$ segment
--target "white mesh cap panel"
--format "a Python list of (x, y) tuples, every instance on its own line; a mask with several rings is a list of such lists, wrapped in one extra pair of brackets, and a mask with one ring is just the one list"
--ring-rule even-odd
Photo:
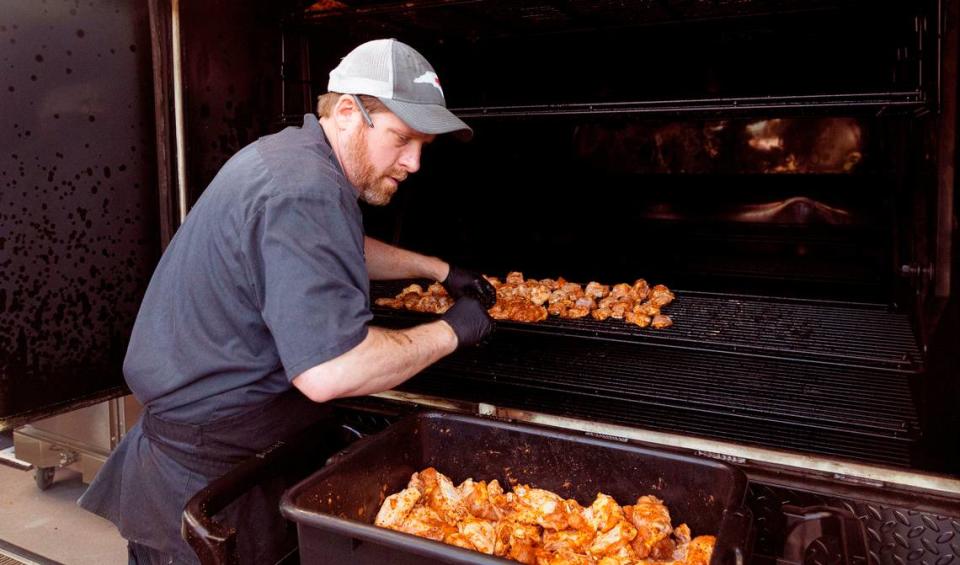
[(365, 43), (359, 46), (341, 60), (340, 64), (330, 72), (330, 78), (328, 84), (328, 91), (353, 94), (364, 94), (379, 97), (391, 98), (393, 94), (393, 62), (392, 51), (394, 39), (382, 39)]
[(429, 134), (456, 133), (460, 139), (470, 139), (473, 130), (447, 109), (440, 80), (433, 68), (423, 56), (410, 46), (392, 39), (379, 39), (362, 44), (349, 53), (331, 73), (327, 91), (348, 94), (363, 94), (377, 97), (393, 113), (414, 130)]

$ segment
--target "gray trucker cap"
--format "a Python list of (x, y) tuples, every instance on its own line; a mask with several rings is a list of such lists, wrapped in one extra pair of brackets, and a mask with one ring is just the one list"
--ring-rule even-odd
[(329, 73), (328, 91), (346, 94), (363, 94), (377, 97), (386, 107), (411, 128), (423, 133), (432, 134), (455, 133), (458, 138), (468, 141), (472, 136), (473, 130), (447, 109), (439, 79), (430, 63), (412, 47), (394, 39), (381, 39), (362, 43), (341, 60), (340, 64)]

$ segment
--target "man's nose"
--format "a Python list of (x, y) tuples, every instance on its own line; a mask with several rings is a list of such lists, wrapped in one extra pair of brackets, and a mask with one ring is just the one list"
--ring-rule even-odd
[(404, 150), (400, 157), (399, 164), (409, 173), (414, 173), (418, 171), (420, 167), (420, 160), (422, 148), (422, 145), (418, 143), (412, 143), (409, 147)]

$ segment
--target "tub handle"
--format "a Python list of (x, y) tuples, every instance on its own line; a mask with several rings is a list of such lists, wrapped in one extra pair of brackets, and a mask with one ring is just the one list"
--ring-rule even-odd
[(812, 543), (822, 538), (831, 538), (837, 541), (838, 546), (829, 548), (839, 550), (842, 565), (865, 565), (868, 561), (868, 550), (865, 529), (862, 523), (853, 513), (846, 509), (826, 506), (799, 507), (791, 505), (783, 505), (782, 510), (786, 518), (786, 536), (782, 556), (777, 561), (778, 565), (803, 565), (806, 554)]

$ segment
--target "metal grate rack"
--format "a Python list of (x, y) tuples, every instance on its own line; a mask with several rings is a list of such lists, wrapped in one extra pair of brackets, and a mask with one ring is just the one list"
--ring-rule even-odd
[[(909, 465), (912, 449), (921, 437), (911, 386), (924, 365), (907, 317), (880, 305), (677, 291), (677, 300), (665, 310), (674, 318), (674, 326), (665, 330), (642, 329), (617, 321), (551, 319), (537, 324), (501, 322), (493, 339), (485, 346), (459, 352), (435, 364), (400, 388), (412, 392), (662, 430), (669, 430), (784, 449), (794, 449), (896, 465)], [(376, 308), (377, 324), (398, 327), (433, 318), (428, 315)], [(373, 284), (373, 296), (393, 296), (409, 281)]]
[[(914, 373), (922, 369), (922, 358), (908, 316), (878, 304), (792, 299), (675, 290), (677, 300), (663, 310), (674, 319), (674, 326), (663, 330), (642, 329), (617, 320), (598, 321), (588, 318), (569, 320), (552, 317), (537, 324), (498, 322), (498, 331), (512, 333), (529, 333), (556, 336), (564, 335), (620, 342), (653, 344), (704, 351), (728, 352), (856, 368), (869, 368)], [(395, 296), (409, 281), (374, 284), (371, 291), (374, 297)], [(376, 314), (382, 320), (422, 319), (427, 315), (376, 308)]]

